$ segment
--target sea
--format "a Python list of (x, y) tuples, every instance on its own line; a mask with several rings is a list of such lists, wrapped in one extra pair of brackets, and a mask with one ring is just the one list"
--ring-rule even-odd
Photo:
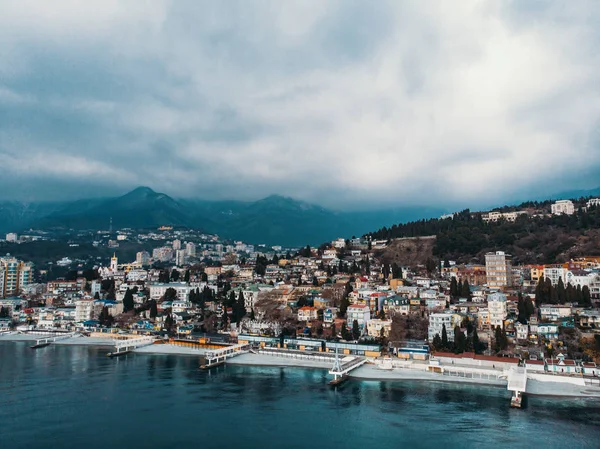
[(32, 351), (26, 342), (0, 342), (0, 449), (68, 448), (87, 449), (128, 448), (222, 448), (251, 449), (280, 448), (284, 449), (401, 448), (580, 448), (600, 448), (600, 403), (594, 400), (529, 397), (525, 409), (510, 409), (508, 392), (502, 388), (431, 382), (349, 381), (337, 387), (328, 386), (329, 377), (325, 370), (224, 365), (207, 372), (199, 369), (200, 357), (167, 355), (131, 354), (113, 359), (107, 357), (108, 348), (54, 345)]

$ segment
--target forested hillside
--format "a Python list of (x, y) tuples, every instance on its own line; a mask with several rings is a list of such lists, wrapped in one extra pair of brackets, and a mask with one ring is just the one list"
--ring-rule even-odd
[[(489, 251), (503, 250), (513, 255), (517, 263), (549, 263), (565, 261), (575, 256), (600, 254), (600, 208), (596, 207), (586, 212), (580, 209), (575, 215), (547, 216), (539, 217), (525, 216), (519, 217), (515, 222), (501, 221), (494, 223), (484, 223), (481, 213), (471, 213), (468, 209), (458, 213), (451, 218), (424, 220), (386, 227), (367, 235), (374, 239), (387, 239), (433, 235), (437, 236), (433, 249), (433, 255), (441, 259), (457, 260), (461, 262), (483, 261), (483, 255)], [(544, 204), (536, 202), (536, 206)]]

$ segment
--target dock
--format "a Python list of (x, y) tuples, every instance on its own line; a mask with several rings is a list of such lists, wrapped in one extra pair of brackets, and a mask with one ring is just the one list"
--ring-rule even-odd
[(329, 372), (329, 374), (333, 375), (335, 378), (328, 383), (332, 386), (336, 386), (339, 385), (345, 381), (348, 377), (349, 373), (353, 370), (361, 366), (367, 362), (367, 358), (360, 356), (347, 356), (341, 359), (339, 357), (337, 351), (336, 351), (334, 363), (333, 368)]
[(67, 339), (74, 337), (78, 335), (78, 333), (74, 332), (73, 333), (69, 333), (37, 339), (35, 345), (30, 346), (31, 349), (37, 349), (49, 346), (52, 343), (60, 340)]
[(526, 367), (514, 367), (509, 370), (507, 376), (508, 384), (507, 389), (513, 392), (510, 405), (514, 408), (522, 408), (522, 393), (526, 391), (527, 378), (526, 371)]
[(126, 354), (131, 352), (137, 348), (154, 344), (155, 340), (154, 337), (145, 336), (137, 338), (122, 340), (117, 340), (115, 343), (115, 351), (111, 352), (106, 355), (109, 357), (118, 357)]
[(204, 370), (224, 364), (227, 358), (231, 358), (241, 354), (248, 353), (250, 350), (250, 345), (246, 343), (228, 346), (223, 348), (208, 351), (205, 355), (205, 363), (199, 367)]

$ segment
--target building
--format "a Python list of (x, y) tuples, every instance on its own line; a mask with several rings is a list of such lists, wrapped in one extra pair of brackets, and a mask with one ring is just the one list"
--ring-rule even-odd
[(92, 320), (94, 317), (94, 300), (80, 300), (76, 301), (75, 318), (75, 322), (82, 323), (86, 321)]
[(180, 267), (184, 265), (185, 265), (186, 257), (186, 251), (180, 249), (176, 251), (175, 256), (175, 262), (176, 266)]
[(526, 216), (529, 214), (525, 211), (516, 211), (503, 213), (495, 211), (493, 211), (482, 215), (482, 220), (487, 223), (493, 222), (497, 222), (500, 220), (504, 220), (512, 222), (516, 221), (519, 216)]
[(313, 307), (307, 306), (305, 306), (298, 309), (298, 320), (301, 321), (309, 321), (316, 320), (318, 315), (317, 314), (317, 309)]
[(16, 243), (18, 239), (18, 235), (15, 233), (9, 233), (7, 234), (6, 235), (6, 240), (7, 242), (11, 242)]
[[(600, 198), (593, 198), (589, 200), (586, 205), (587, 209), (600, 206)], [(7, 239), (8, 241), (8, 238)]]
[(551, 205), (551, 211), (553, 215), (571, 215), (575, 213), (575, 208), (573, 202), (569, 200), (560, 200)]
[(434, 313), (430, 314), (429, 318), (428, 337), (428, 341), (432, 342), (436, 335), (442, 336), (444, 325), (445, 327), (448, 341), (454, 341), (454, 327), (461, 324), (462, 320), (461, 316), (457, 314), (449, 312), (442, 312), (440, 313)]
[(398, 313), (405, 315), (409, 314), (410, 310), (410, 301), (407, 297), (396, 295), (391, 297), (385, 298), (383, 300), (383, 310), (386, 314), (391, 313), (391, 314)]
[(363, 328), (370, 320), (370, 311), (369, 307), (363, 304), (351, 304), (347, 309), (347, 322), (348, 326), (352, 327), (355, 320), (358, 322), (359, 327)]
[(494, 293), (489, 295), (488, 296), (488, 301), (489, 323), (492, 326), (503, 326), (504, 321), (507, 316), (507, 298), (505, 294), (499, 293)]
[(501, 288), (510, 286), (512, 283), (512, 275), (511, 256), (501, 251), (491, 253), (487, 253), (485, 257), (486, 267), (486, 279), (488, 287), (493, 288)]
[(185, 248), (186, 256), (191, 257), (195, 257), (196, 255), (196, 245), (192, 242), (187, 242)]
[(150, 299), (157, 300), (163, 298), (168, 288), (169, 289), (174, 289), (179, 300), (186, 301), (189, 299), (189, 294), (192, 288), (188, 284), (184, 283), (170, 283), (162, 284), (154, 284), (149, 286), (150, 294)]
[(368, 321), (367, 326), (367, 334), (371, 337), (378, 337), (382, 336), (383, 331), (383, 336), (387, 336), (390, 334), (392, 323), (392, 319), (385, 320), (377, 319), (373, 319)]
[(172, 249), (176, 251), (181, 249), (181, 241), (177, 239), (172, 242)]
[(0, 258), (0, 298), (3, 298), (17, 296), (21, 293), (22, 289), (33, 282), (33, 266), (31, 263), (27, 263), (12, 257)]
[(140, 266), (145, 266), (149, 265), (150, 259), (150, 254), (146, 251), (141, 251), (136, 253), (136, 264)]

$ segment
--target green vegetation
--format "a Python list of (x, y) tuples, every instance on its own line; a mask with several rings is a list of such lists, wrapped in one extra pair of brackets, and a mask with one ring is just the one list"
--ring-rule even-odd
[[(422, 220), (383, 228), (366, 236), (375, 239), (387, 239), (436, 235), (437, 239), (433, 248), (433, 255), (443, 260), (450, 259), (467, 262), (475, 258), (481, 261), (486, 252), (501, 249), (513, 255), (518, 262), (527, 263), (551, 263), (579, 255), (600, 254), (600, 208), (593, 208), (586, 212), (580, 210), (574, 215), (535, 217), (522, 216), (513, 222), (502, 220), (495, 223), (484, 223), (481, 213), (471, 213), (468, 209), (458, 213), (453, 218)], [(531, 203), (538, 206), (546, 203)]]

